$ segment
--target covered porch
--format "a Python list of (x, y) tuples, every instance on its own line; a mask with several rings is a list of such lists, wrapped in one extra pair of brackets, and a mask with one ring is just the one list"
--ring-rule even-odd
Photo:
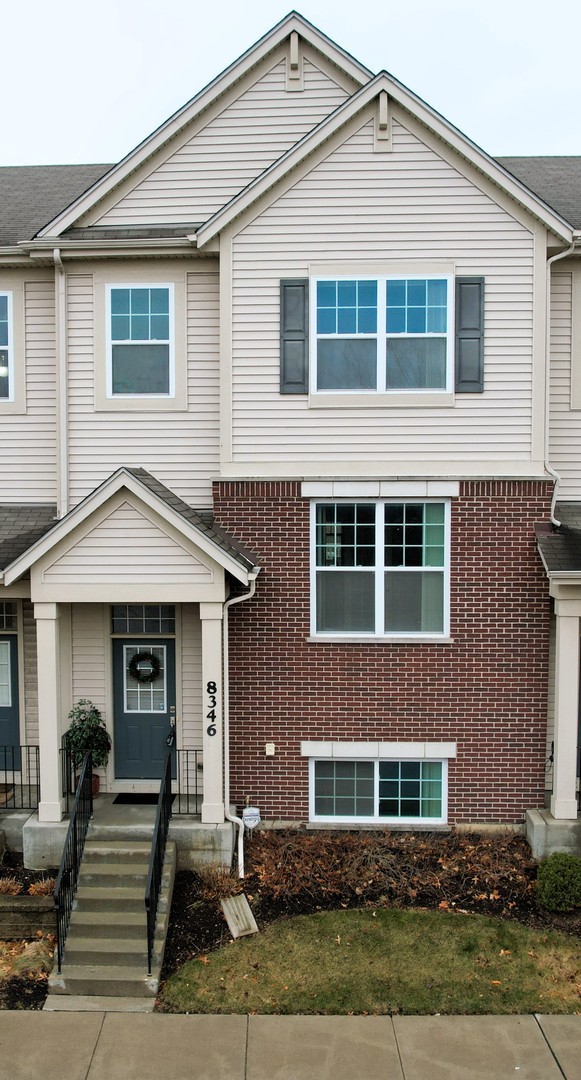
[(556, 516), (560, 523), (558, 528), (542, 525), (537, 528), (537, 543), (549, 582), (549, 593), (553, 601), (554, 617), (552, 647), (554, 651), (549, 698), (549, 724), (547, 746), (547, 763), (552, 778), (548, 806), (531, 809), (527, 814), (527, 834), (534, 856), (540, 859), (556, 851), (567, 851), (581, 856), (581, 815), (579, 811), (581, 760), (580, 670), (581, 666), (581, 505), (561, 502), (556, 508)]
[[(223, 634), (225, 604), (233, 581), (247, 587), (257, 572), (252, 557), (212, 524), (212, 520), (188, 507), (143, 469), (120, 469), (64, 518), (56, 523), (4, 569), (4, 593), (27, 592), (36, 630), (38, 809), (24, 825), (23, 836), (32, 835), (36, 852), (44, 846), (51, 857), (39, 865), (51, 865), (70, 800), (70, 781), (62, 754), (69, 710), (80, 699), (90, 699), (100, 710), (113, 744), (108, 763), (101, 771), (101, 795), (96, 803), (97, 813), (130, 819), (136, 806), (114, 800), (120, 796), (146, 797), (157, 793), (167, 744), (174, 745), (172, 781), (176, 821), (232, 832), (225, 823)], [(24, 791), (24, 772), (14, 776)], [(154, 808), (142, 805), (144, 820)], [(26, 730), (26, 716), (20, 721), (19, 734)], [(148, 676), (139, 676), (145, 660)]]

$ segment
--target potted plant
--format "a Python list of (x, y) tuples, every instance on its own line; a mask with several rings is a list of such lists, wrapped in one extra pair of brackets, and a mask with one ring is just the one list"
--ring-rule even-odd
[[(65, 746), (70, 753), (73, 766), (76, 770), (81, 767), (85, 754), (90, 750), (92, 754), (92, 768), (98, 768), (106, 765), (111, 747), (111, 740), (100, 711), (90, 699), (79, 699), (68, 714), (70, 724), (65, 736)], [(98, 794), (99, 786), (99, 779), (98, 775), (93, 774), (93, 795)]]

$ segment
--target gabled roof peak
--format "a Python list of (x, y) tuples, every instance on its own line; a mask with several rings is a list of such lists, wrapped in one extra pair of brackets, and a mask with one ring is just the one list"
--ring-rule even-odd
[(210, 106), (248, 72), (278, 47), (295, 31), (308, 43), (360, 85), (368, 81), (372, 74), (369, 70), (297, 12), (293, 10), (200, 91), (99, 180), (85, 193), (39, 231), (39, 238), (56, 237), (72, 226), (145, 161), (181, 132), (194, 118)]

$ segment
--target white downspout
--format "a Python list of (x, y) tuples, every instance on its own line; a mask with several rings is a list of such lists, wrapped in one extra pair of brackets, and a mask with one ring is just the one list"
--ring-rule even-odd
[(550, 367), (551, 345), (551, 268), (553, 263), (570, 255), (576, 246), (574, 240), (568, 249), (549, 258), (546, 265), (546, 332), (545, 355), (545, 429), (544, 452), (544, 468), (555, 481), (554, 486), (550, 512), (551, 522), (556, 528), (562, 523), (555, 518), (555, 509), (558, 493), (558, 489), (561, 479), (559, 475), (551, 466), (549, 460), (550, 399)]
[(66, 328), (66, 277), (60, 251), (57, 247), (53, 251), (53, 259), (55, 266), (56, 316), (56, 351), (57, 385), (56, 415), (57, 431), (57, 516), (62, 519), (68, 511), (68, 433)]
[(240, 879), (244, 877), (244, 824), (241, 818), (231, 814), (230, 809), (230, 745), (229, 722), (229, 647), (228, 624), (228, 609), (235, 604), (251, 599), (255, 595), (256, 581), (260, 568), (255, 566), (249, 574), (249, 591), (226, 601), (224, 605), (223, 632), (223, 721), (224, 743), (224, 792), (225, 814), (226, 818), (238, 827), (238, 870)]

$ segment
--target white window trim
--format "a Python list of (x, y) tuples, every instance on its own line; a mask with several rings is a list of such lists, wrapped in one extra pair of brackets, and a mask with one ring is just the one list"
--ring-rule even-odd
[[(315, 762), (329, 759), (326, 757), (309, 757), (309, 822), (316, 823), (355, 824), (353, 825), (368, 824), (418, 826), (440, 825), (447, 824), (448, 816), (448, 757), (404, 755), (383, 754), (379, 757), (371, 758), (365, 755), (341, 755), (342, 759), (352, 762), (361, 761), (373, 761), (375, 765), (374, 774), (374, 802), (375, 812), (373, 816), (357, 816), (319, 815), (315, 814)], [(385, 760), (399, 760), (429, 762), (436, 762), (442, 765), (442, 814), (437, 817), (425, 817), (379, 816), (378, 810), (379, 804), (379, 763)]]
[[(96, 268), (94, 275), (94, 338), (95, 342), (94, 361), (95, 368), (94, 391), (95, 411), (136, 413), (177, 411), (184, 412), (188, 411), (187, 350), (187, 274), (183, 268), (175, 266), (164, 266), (163, 279), (153, 280), (151, 267), (133, 266), (129, 272), (127, 266), (120, 265)], [(145, 394), (137, 395), (111, 395), (111, 337), (110, 314), (110, 288), (163, 288), (170, 286), (173, 294), (173, 309), (170, 326), (173, 353), (170, 357), (170, 372), (173, 367), (173, 393), (164, 395)]]
[(0, 289), (0, 294), (8, 298), (8, 309), (9, 397), (0, 398), (0, 416), (10, 414), (26, 414), (26, 377), (25, 364), (26, 360), (24, 304), (25, 300), (25, 282), (20, 276), (3, 273)]
[[(175, 312), (174, 287), (172, 282), (162, 281), (154, 283), (150, 282), (121, 282), (109, 283), (106, 287), (106, 395), (109, 400), (145, 400), (175, 398)], [(111, 336), (111, 297), (112, 291), (123, 289), (131, 290), (142, 289), (167, 289), (169, 300), (169, 389), (168, 393), (144, 394), (135, 393), (121, 394), (113, 393), (112, 386), (112, 351), (114, 343)], [(121, 342), (121, 344), (149, 344), (154, 343), (156, 339), (148, 339), (141, 342), (137, 341)]]
[[(322, 641), (390, 641), (431, 643), (449, 640), (450, 628), (450, 499), (443, 497), (396, 497), (380, 499), (362, 496), (316, 498), (311, 501), (310, 512), (310, 594), (311, 615), (310, 628), (311, 640)], [(375, 619), (376, 631), (318, 631), (317, 626), (317, 575), (316, 552), (316, 506), (324, 502), (341, 503), (364, 503), (383, 506), (394, 503), (442, 503), (444, 507), (444, 551), (443, 582), (443, 627), (441, 632), (427, 631), (409, 631), (377, 632), (377, 627), (384, 625), (384, 578), (383, 545), (380, 560), (376, 554), (375, 575)], [(383, 534), (382, 522), (378, 522), (376, 514), (376, 537)]]
[(11, 290), (0, 290), (0, 297), (7, 299), (8, 344), (7, 346), (8, 356), (8, 379), (9, 393), (7, 397), (0, 399), (1, 404), (14, 403), (14, 330), (13, 307), (13, 296)]
[[(453, 404), (454, 397), (455, 291), (455, 277), (452, 273), (415, 270), (415, 272), (393, 271), (386, 273), (318, 273), (311, 276), (309, 284), (309, 309), (312, 314), (309, 330), (310, 378), (309, 396), (314, 404), (320, 400), (331, 399), (333, 407), (345, 400), (346, 405), (351, 397), (355, 402), (361, 397), (369, 405), (381, 400), (395, 400), (399, 403), (424, 405), (424, 398), (432, 405)], [(446, 339), (446, 377), (445, 386), (438, 388), (412, 388), (384, 389), (386, 380), (387, 335), (386, 326), (386, 281), (391, 280), (421, 280), (428, 278), (447, 281), (447, 334), (399, 334), (390, 336), (406, 339), (411, 337), (426, 338), (434, 337)], [(319, 335), (317, 331), (317, 282), (342, 280), (375, 281), (378, 287), (377, 300), (377, 333), (371, 334)], [(376, 388), (317, 389), (317, 343), (319, 339), (330, 340), (353, 337), (377, 340)]]

